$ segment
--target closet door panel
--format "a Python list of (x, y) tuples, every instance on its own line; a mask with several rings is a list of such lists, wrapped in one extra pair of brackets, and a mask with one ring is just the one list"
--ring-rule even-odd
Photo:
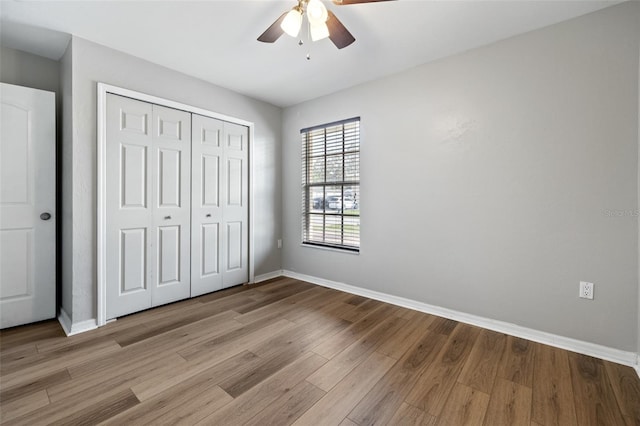
[(219, 224), (201, 224), (201, 248), (200, 253), (202, 254), (201, 259), (201, 265), (200, 276), (205, 278), (219, 274), (219, 248), (220, 244), (219, 233)]
[(182, 164), (181, 157), (181, 151), (176, 149), (159, 149), (158, 152), (158, 208), (174, 207), (181, 208), (181, 168)]
[(152, 305), (156, 306), (190, 297), (190, 227), (191, 169), (190, 165), (191, 155), (191, 114), (183, 111), (153, 105), (152, 126), (152, 155), (153, 161), (151, 169), (153, 197), (153, 225), (152, 230), (153, 252), (150, 267), (153, 272), (152, 289)]
[(151, 192), (149, 169), (152, 140), (151, 130), (152, 106), (146, 103), (119, 96), (109, 94), (107, 98), (107, 120), (106, 124), (107, 142), (106, 150), (107, 166), (106, 199), (107, 203), (106, 220), (107, 225), (106, 246), (106, 272), (107, 320), (151, 307), (151, 273), (149, 266), (151, 259), (151, 242), (149, 235), (151, 231), (152, 211), (150, 204)]
[(180, 239), (181, 230), (179, 226), (163, 226), (158, 228), (158, 286), (180, 283), (180, 271), (181, 255)]
[(225, 170), (224, 224), (224, 244), (226, 255), (223, 273), (223, 288), (248, 282), (248, 191), (249, 187), (248, 176), (248, 166), (249, 132), (247, 126), (224, 122), (223, 135)]
[(222, 243), (225, 232), (223, 228), (223, 209), (220, 201), (226, 198), (225, 189), (222, 182), (226, 173), (224, 169), (223, 122), (215, 119), (194, 114), (192, 118), (193, 131), (192, 144), (192, 191), (193, 195), (191, 213), (192, 239), (192, 256), (191, 269), (192, 280), (191, 295), (196, 296), (222, 289), (222, 276), (220, 267), (225, 261)]

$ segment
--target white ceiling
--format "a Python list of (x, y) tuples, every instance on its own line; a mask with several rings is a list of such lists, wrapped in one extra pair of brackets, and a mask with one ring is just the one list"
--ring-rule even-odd
[[(283, 107), (321, 96), (427, 62), (562, 21), (618, 3), (610, 1), (529, 1), (521, 0), (499, 1), (450, 1), (404, 0), (345, 6), (336, 6), (324, 1), (358, 40), (350, 46), (338, 51), (328, 39), (298, 46), (297, 40), (284, 35), (274, 44), (261, 43), (255, 40), (276, 18), (296, 4), (296, 0), (169, 1), (60, 1), (2, 0), (0, 4), (0, 41), (3, 45), (58, 60), (62, 55), (71, 34), (93, 41), (255, 98)], [(311, 61), (306, 60), (306, 53), (311, 53)]]

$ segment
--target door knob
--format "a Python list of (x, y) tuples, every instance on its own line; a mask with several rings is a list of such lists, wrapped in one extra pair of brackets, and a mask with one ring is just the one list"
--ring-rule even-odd
[(206, 214), (206, 217), (211, 217), (211, 214)]
[(164, 219), (167, 220), (171, 219), (171, 216), (165, 216)]
[(46, 221), (50, 219), (51, 218), (51, 214), (47, 212), (45, 212), (40, 214), (40, 219)]

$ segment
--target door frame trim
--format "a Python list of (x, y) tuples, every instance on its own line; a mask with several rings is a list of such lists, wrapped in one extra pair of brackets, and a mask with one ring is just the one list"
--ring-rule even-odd
[(131, 98), (137, 100), (201, 115), (249, 127), (248, 177), (249, 181), (248, 206), (248, 251), (249, 283), (253, 283), (255, 279), (254, 262), (254, 223), (253, 162), (254, 123), (234, 117), (144, 93), (103, 83), (98, 81), (97, 86), (97, 296), (96, 300), (97, 326), (102, 326), (106, 324), (106, 197), (106, 110), (107, 94), (113, 94)]

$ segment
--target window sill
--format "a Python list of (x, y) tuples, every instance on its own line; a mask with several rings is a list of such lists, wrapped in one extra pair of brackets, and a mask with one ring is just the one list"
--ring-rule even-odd
[(336, 252), (353, 255), (359, 255), (360, 251), (351, 250), (347, 249), (343, 249), (335, 247), (333, 247), (318, 245), (302, 243), (300, 243), (301, 246), (307, 248), (318, 249), (328, 251)]

